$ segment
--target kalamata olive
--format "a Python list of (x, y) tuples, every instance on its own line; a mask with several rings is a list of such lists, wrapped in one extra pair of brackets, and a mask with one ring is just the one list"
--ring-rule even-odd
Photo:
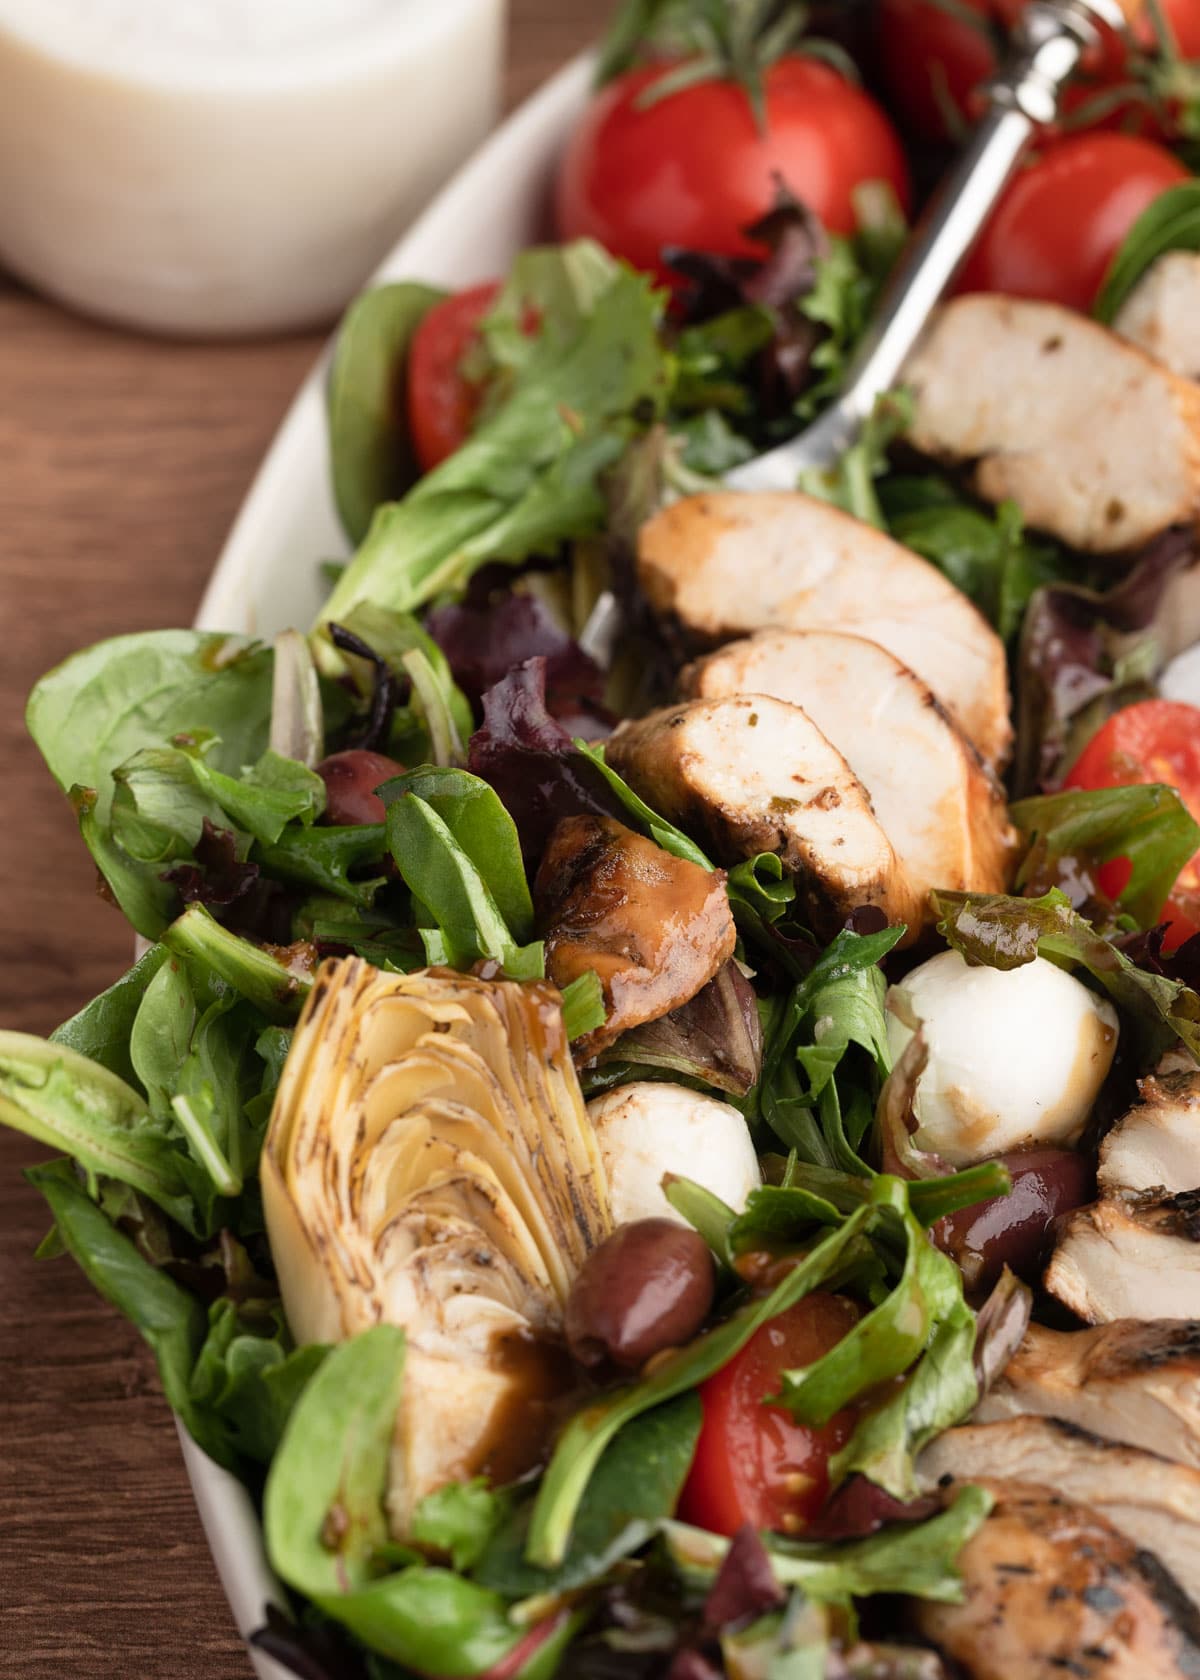
[(326, 784), (327, 800), (323, 821), (336, 826), (382, 823), (385, 816), (385, 807), (374, 791), (380, 784), (404, 772), (404, 766), (385, 755), (364, 749), (350, 749), (327, 756), (315, 768)]
[(1035, 1281), (1057, 1217), (1089, 1202), (1094, 1194), (1094, 1164), (1088, 1155), (1071, 1149), (1033, 1148), (998, 1156), (1013, 1177), (1010, 1195), (989, 1199), (944, 1217), (931, 1229), (934, 1242), (961, 1266), (968, 1288), (973, 1292), (986, 1290), (995, 1283), (1005, 1264), (1026, 1281)]
[(685, 1343), (698, 1331), (711, 1307), (716, 1282), (710, 1249), (696, 1231), (667, 1218), (649, 1218), (621, 1225), (588, 1256), (573, 1283), (566, 1307), (565, 1324), (569, 1349), (578, 1363), (591, 1367), (609, 1361), (626, 1369), (638, 1369), (657, 1352)]

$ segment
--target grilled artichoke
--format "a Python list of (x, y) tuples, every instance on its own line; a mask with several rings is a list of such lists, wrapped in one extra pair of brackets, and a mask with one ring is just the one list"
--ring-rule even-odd
[(556, 991), (546, 985), (474, 978), (442, 969), (394, 976), (350, 957), (323, 964), (301, 1017), (276, 1098), (262, 1160), (263, 1207), (289, 1325), (298, 1342), (340, 1340), (381, 1321), (402, 1326), (408, 1341), (405, 1388), (392, 1455), (388, 1511), (394, 1534), (404, 1536), (414, 1503), (443, 1482), (480, 1473), (507, 1480), (535, 1460), (549, 1430), (548, 1408), (567, 1381), (560, 1336), (566, 1293), (583, 1257), (612, 1229), (604, 1170), (572, 1066)]

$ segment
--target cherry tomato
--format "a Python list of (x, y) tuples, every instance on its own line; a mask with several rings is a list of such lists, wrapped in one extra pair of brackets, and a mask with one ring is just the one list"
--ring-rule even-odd
[(463, 360), (478, 338), (479, 324), (491, 308), (499, 292), (499, 282), (488, 282), (452, 295), (434, 305), (423, 317), (410, 346), (407, 383), (407, 407), (410, 438), (420, 466), (427, 472), (453, 453), (469, 435), (481, 398), (482, 390), (463, 373)]
[(1191, 177), (1182, 163), (1164, 148), (1151, 141), (1129, 135), (1093, 132), (1053, 141), (1014, 179), (1001, 198), (960, 275), (958, 291), (988, 291), (1055, 302), (1089, 312), (1116, 252), (1139, 215), (1166, 190)]
[(703, 1418), (697, 1449), (679, 1505), (682, 1518), (719, 1534), (732, 1535), (745, 1523), (789, 1533), (799, 1532), (820, 1510), (828, 1494), (828, 1460), (849, 1438), (854, 1419), (850, 1412), (840, 1413), (819, 1429), (798, 1424), (784, 1408), (762, 1404), (765, 1398), (780, 1391), (782, 1371), (808, 1366), (835, 1345), (857, 1322), (857, 1308), (844, 1298), (817, 1292), (763, 1326), (731, 1362), (700, 1386)]
[[(879, 68), (891, 107), (910, 130), (926, 140), (953, 138), (957, 129), (977, 118), (982, 107), (979, 87), (997, 68), (1000, 47), (1027, 0), (959, 0), (953, 8), (941, 0), (880, 0), (878, 22)], [(1067, 87), (1062, 105), (1068, 121), (1087, 117), (1087, 127), (1117, 127), (1151, 135), (1161, 132), (1155, 113), (1134, 94), (1130, 99), (1097, 107), (1101, 97), (1130, 82), (1132, 67), (1128, 43), (1114, 32), (1105, 31), (1102, 42), (1085, 55), (1078, 80)], [(1164, 14), (1181, 59), (1200, 59), (1200, 0), (1162, 0)], [(1144, 10), (1133, 24), (1134, 42), (1144, 52), (1153, 51), (1158, 43), (1153, 24)]]
[[(1089, 741), (1065, 779), (1065, 787), (1090, 789), (1160, 782), (1176, 788), (1190, 813), (1200, 821), (1200, 708), (1176, 701), (1146, 700), (1122, 709), (1106, 722)], [(1172, 951), (1200, 929), (1200, 851), (1183, 868), (1161, 917), (1169, 926), (1163, 949)], [(1128, 883), (1132, 867), (1128, 859), (1116, 858), (1099, 870), (1099, 886), (1111, 898), (1116, 899)]]
[(906, 209), (910, 201), (907, 167), (899, 140), (878, 104), (829, 66), (801, 56), (784, 56), (764, 75), (765, 127), (760, 131), (746, 90), (728, 81), (706, 81), (643, 104), (643, 98), (672, 67), (641, 67), (616, 78), (595, 97), (569, 141), (556, 180), (556, 213), (559, 238), (592, 237), (637, 267), (672, 281), (660, 258), (663, 247), (672, 245), (726, 255), (757, 255), (743, 230), (774, 206), (778, 178), (835, 233), (852, 233), (856, 224), (851, 194), (861, 182), (888, 181)]

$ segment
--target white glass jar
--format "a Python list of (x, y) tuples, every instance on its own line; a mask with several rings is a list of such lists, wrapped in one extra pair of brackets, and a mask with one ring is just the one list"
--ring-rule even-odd
[(432, 193), (485, 136), (499, 109), (505, 0), (0, 0), (0, 262), (34, 286), (87, 313), (142, 329), (197, 336), (261, 333), (318, 324), (333, 319)]

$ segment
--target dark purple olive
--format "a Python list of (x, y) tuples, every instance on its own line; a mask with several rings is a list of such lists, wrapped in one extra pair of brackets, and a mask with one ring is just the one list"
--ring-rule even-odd
[(1094, 1196), (1094, 1165), (1089, 1156), (1071, 1149), (1035, 1148), (998, 1156), (1013, 1177), (1010, 1195), (989, 1199), (944, 1217), (931, 1230), (936, 1245), (958, 1262), (971, 1292), (989, 1290), (1006, 1264), (1020, 1277), (1034, 1283), (1058, 1217), (1089, 1202)]
[(693, 1230), (667, 1218), (648, 1218), (621, 1226), (591, 1252), (574, 1281), (566, 1306), (565, 1325), (569, 1349), (578, 1363), (588, 1367), (610, 1362), (626, 1369), (638, 1369), (657, 1352), (685, 1343), (696, 1334), (712, 1306), (715, 1284), (714, 1264), (706, 1242)]
[(323, 821), (334, 826), (358, 825), (380, 823), (385, 819), (385, 807), (374, 790), (382, 783), (404, 772), (405, 767), (386, 755), (364, 749), (349, 749), (326, 757), (315, 768), (326, 785), (327, 801)]

